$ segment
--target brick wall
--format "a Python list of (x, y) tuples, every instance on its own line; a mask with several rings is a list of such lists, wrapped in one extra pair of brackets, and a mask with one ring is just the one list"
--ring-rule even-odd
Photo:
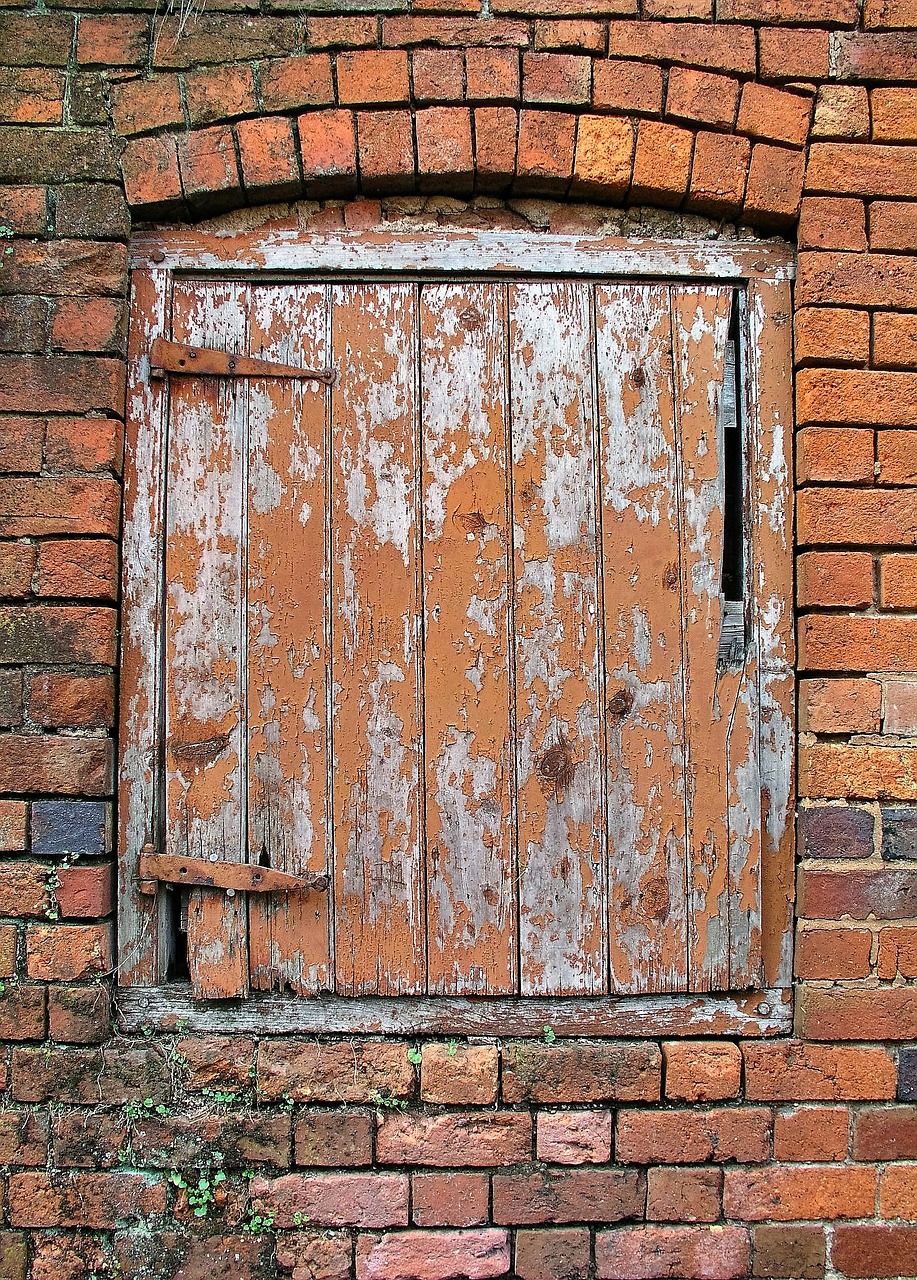
[[(416, 1277), (886, 1277), (917, 1274), (917, 212), (917, 6), (913, 0), (716, 0), (669, 0), (492, 0), (483, 13), (477, 0), (347, 0), (338, 15), (282, 0), (250, 12), (243, 0), (214, 0), (183, 18), (136, 0), (119, 13), (88, 0), (78, 13), (50, 0), (44, 13), (5, 6), (0, 14), (2, 237), (0, 241), (0, 1019), (0, 1274), (5, 1280), (290, 1275), (302, 1280)], [(466, 1042), (196, 1035), (157, 1024), (125, 1036), (113, 1021), (112, 818), (127, 238), (133, 222), (198, 219), (264, 203), (308, 227), (363, 226), (394, 217), (600, 225), (609, 207), (656, 207), (799, 238), (796, 293), (800, 797), (796, 1028), (793, 1040)]]

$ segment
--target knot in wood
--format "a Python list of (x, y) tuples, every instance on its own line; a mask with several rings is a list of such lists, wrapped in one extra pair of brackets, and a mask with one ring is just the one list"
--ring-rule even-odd
[(607, 711), (609, 715), (618, 718), (622, 718), (627, 715), (634, 705), (634, 697), (633, 692), (625, 688), (619, 688), (607, 702)]
[(553, 794), (558, 803), (562, 802), (566, 791), (572, 782), (577, 764), (570, 745), (561, 733), (556, 744), (548, 748), (537, 764), (542, 792), (547, 795)]

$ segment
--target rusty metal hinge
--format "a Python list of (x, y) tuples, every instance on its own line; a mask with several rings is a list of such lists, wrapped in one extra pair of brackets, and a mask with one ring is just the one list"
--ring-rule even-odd
[(313, 370), (275, 362), (260, 358), (243, 356), (215, 349), (194, 347), (160, 338), (153, 341), (150, 351), (150, 376), (163, 379), (166, 375), (182, 375), (228, 377), (262, 377), (291, 378), (316, 381), (331, 386), (336, 378), (336, 369)]
[(330, 877), (324, 873), (291, 874), (249, 863), (235, 863), (157, 854), (153, 846), (145, 845), (141, 851), (138, 868), (141, 893), (155, 894), (159, 883), (224, 889), (230, 897), (238, 891), (261, 893), (276, 892), (296, 892), (306, 894), (327, 889)]

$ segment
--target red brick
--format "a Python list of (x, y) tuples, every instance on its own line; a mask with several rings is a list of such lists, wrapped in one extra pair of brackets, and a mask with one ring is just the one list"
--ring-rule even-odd
[(913, 81), (917, 70), (917, 45), (912, 34), (867, 34), (843, 33), (839, 35), (832, 73), (840, 79), (871, 80), (882, 82)]
[(236, 127), (236, 135), (238, 139), (244, 185), (251, 198), (265, 197), (282, 198), (298, 194), (301, 183), (291, 121), (285, 117), (278, 116), (240, 121)]
[(560, 1172), (544, 1171), (532, 1174), (518, 1173), (496, 1174), (493, 1178), (493, 1222), (507, 1225), (524, 1224), (616, 1221), (625, 1218), (642, 1217), (645, 1191), (643, 1175), (634, 1170), (602, 1169), (571, 1169)]
[(15, 973), (18, 930), (14, 924), (0, 925), (0, 978), (10, 978)]
[(848, 745), (825, 743), (800, 747), (798, 762), (798, 787), (800, 795), (827, 798), (843, 798), (905, 800), (917, 800), (917, 751), (867, 744)]
[(5, 255), (3, 292), (9, 293), (58, 295), (123, 295), (127, 269), (126, 246), (117, 243), (89, 241), (78, 239), (61, 239), (50, 242), (17, 240), (8, 246)]
[(192, 203), (212, 208), (231, 200), (241, 187), (236, 161), (235, 147), (231, 127), (217, 126), (191, 132), (180, 137), (178, 143), (178, 158), (183, 188), (186, 196)]
[(559, 20), (538, 20), (535, 24), (535, 50), (560, 51), (564, 50), (576, 51), (600, 56), (605, 53), (607, 41), (607, 28), (603, 22), (585, 20), (563, 19)]
[(374, 16), (360, 16), (308, 17), (308, 46), (315, 48), (343, 48), (375, 45), (378, 38), (378, 19)]
[(662, 1049), (665, 1072), (665, 1093), (667, 1098), (685, 1101), (706, 1102), (738, 1097), (741, 1079), (741, 1053), (736, 1045), (728, 1042), (704, 1041), (685, 1041), (664, 1042)]
[(117, 545), (112, 541), (98, 539), (62, 540), (41, 543), (37, 589), (41, 596), (97, 598), (111, 600), (117, 598), (118, 576)]
[(722, 216), (737, 211), (741, 206), (744, 193), (751, 146), (747, 139), (704, 131), (696, 136), (690, 188), (687, 204), (691, 209), (713, 216)]
[(864, 608), (873, 604), (874, 594), (873, 556), (864, 552), (807, 552), (798, 559), (797, 600), (801, 608), (815, 605), (832, 606), (845, 605), (852, 608)]
[(917, 914), (913, 909), (917, 900), (917, 867), (884, 866), (877, 869), (849, 869), (840, 871), (812, 868), (800, 872), (800, 913), (807, 917), (821, 919), (839, 919), (845, 914), (856, 920), (866, 920), (873, 914), (879, 919), (901, 919)]
[(415, 1225), (426, 1227), (448, 1226), (459, 1227), (479, 1225), (488, 1221), (489, 1191), (489, 1176), (484, 1173), (463, 1173), (451, 1171), (447, 1174), (435, 1173), (415, 1174), (412, 1179), (412, 1215)]
[(886, 980), (893, 980), (900, 976), (907, 979), (917, 977), (917, 928), (910, 926), (889, 926), (880, 930), (878, 936), (879, 945), (876, 967), (877, 977)]
[(53, 1181), (51, 1175), (43, 1172), (17, 1174), (10, 1177), (8, 1191), (10, 1220), (17, 1226), (42, 1227), (84, 1226), (97, 1229), (115, 1228), (125, 1219), (147, 1218), (166, 1211), (166, 1187), (162, 1180), (137, 1173), (117, 1172), (72, 1174)]
[(506, 101), (516, 103), (520, 96), (520, 73), (518, 52), (513, 49), (487, 48), (468, 48), (465, 54), (467, 98), (471, 101), (496, 102)]
[(868, 137), (870, 128), (869, 105), (867, 90), (864, 86), (828, 84), (819, 86), (811, 137), (819, 139), (840, 139), (849, 140)]
[(60, 72), (42, 67), (29, 68), (5, 68), (0, 71), (0, 111), (5, 123), (42, 124), (62, 124), (64, 79)]
[(573, 184), (571, 190), (573, 194), (595, 194), (606, 200), (623, 200), (630, 184), (634, 149), (634, 131), (632, 122), (611, 117), (586, 115), (580, 117), (577, 130), (576, 153)]
[(917, 1274), (917, 1226), (888, 1226), (865, 1224), (854, 1226), (840, 1226), (835, 1230), (831, 1253), (832, 1265), (843, 1275), (851, 1277), (867, 1277), (872, 1280), (882, 1277), (899, 1278), (903, 1275)]
[(593, 103), (596, 108), (607, 109), (638, 114), (660, 114), (662, 110), (663, 84), (662, 71), (659, 66), (620, 59), (597, 60), (593, 68)]
[(236, 116), (256, 113), (258, 109), (253, 73), (250, 66), (243, 64), (201, 69), (187, 72), (184, 77), (185, 96), (191, 125), (197, 126), (225, 120)]
[(917, 452), (914, 447), (914, 433), (907, 431), (879, 431), (877, 438), (877, 448), (879, 472), (878, 483), (893, 485), (917, 485)]
[(255, 1041), (245, 1037), (215, 1036), (189, 1036), (181, 1038), (176, 1044), (176, 1053), (185, 1063), (185, 1084), (190, 1089), (196, 1090), (215, 1086), (221, 1090), (234, 1090), (235, 1086), (249, 1087), (251, 1083), (250, 1073), (254, 1065)]
[(278, 1235), (276, 1242), (276, 1264), (305, 1277), (319, 1277), (323, 1280), (350, 1280), (352, 1244), (349, 1233), (326, 1230), (299, 1230)]
[(472, 150), (471, 117), (469, 109), (456, 107), (433, 107), (418, 110), (414, 116), (417, 142), (417, 159), (420, 190), (469, 194), (473, 185), (474, 165)]
[(824, 1227), (818, 1226), (758, 1225), (754, 1230), (754, 1261), (752, 1274), (756, 1277), (799, 1277), (808, 1280), (820, 1280), (824, 1276), (826, 1251)]
[(171, 136), (162, 136), (131, 140), (122, 152), (121, 163), (126, 197), (132, 208), (143, 209), (153, 216), (176, 205), (182, 197), (176, 142)]
[(72, 986), (57, 984), (49, 987), (48, 1002), (49, 1037), (53, 1040), (60, 1043), (95, 1044), (107, 1040), (111, 1032), (111, 1001), (108, 989), (98, 981), (86, 985)]
[(724, 1181), (724, 1213), (726, 1217), (746, 1221), (792, 1221), (802, 1219), (836, 1219), (867, 1216), (873, 1213), (876, 1190), (876, 1171), (870, 1167), (815, 1165), (784, 1168), (774, 1167), (764, 1170), (726, 1169)]
[(874, 197), (880, 196), (912, 198), (917, 195), (917, 148), (904, 146), (882, 146), (873, 144), (836, 142), (832, 143), (813, 143), (806, 175), (806, 190)]
[[(872, 430), (832, 427), (810, 427), (802, 430), (797, 437), (797, 482), (802, 485), (814, 482), (837, 481), (849, 483), (871, 483), (874, 477), (874, 436)], [(820, 310), (797, 312), (802, 330), (802, 346), (804, 351), (808, 344), (816, 345), (820, 332), (836, 332), (838, 326), (829, 318), (826, 325), (819, 322), (824, 313)], [(846, 567), (838, 557), (833, 563), (838, 571), (848, 567), (858, 575), (867, 570), (862, 562), (853, 556)], [(845, 330), (851, 334), (849, 352), (854, 352), (852, 333), (861, 327), (858, 322)], [(842, 316), (862, 316), (868, 326), (868, 316), (862, 313), (838, 312)], [(808, 316), (818, 317), (812, 322)], [(840, 599), (835, 603), (847, 603)]]
[[(917, 316), (878, 312), (874, 317), (873, 346), (873, 365), (906, 369), (917, 369)], [(917, 457), (917, 447), (914, 452)]]
[(115, 299), (78, 297), (71, 299), (64, 299), (54, 304), (51, 327), (51, 345), (58, 350), (75, 351), (117, 352), (123, 350), (126, 334), (126, 315), (123, 303)]
[(537, 1156), (539, 1160), (554, 1163), (576, 1165), (588, 1163), (608, 1163), (611, 1153), (611, 1113), (607, 1111), (577, 1111), (539, 1112), (537, 1118)]
[(27, 235), (44, 233), (47, 223), (47, 205), (45, 188), (40, 186), (4, 186), (4, 221), (13, 232)]
[(488, 1105), (496, 1101), (498, 1078), (498, 1052), (496, 1046), (441, 1044), (424, 1044), (422, 1049), (421, 1072), (421, 1096), (427, 1103)]
[(848, 928), (832, 929), (819, 929), (802, 927), (798, 929), (795, 962), (796, 976), (803, 979), (828, 980), (838, 980), (862, 978), (869, 975), (872, 935), (869, 931)]
[(288, 1095), (296, 1101), (369, 1102), (379, 1092), (385, 1097), (412, 1097), (415, 1085), (414, 1070), (407, 1056), (407, 1045), (403, 1043), (367, 1041), (320, 1044), (310, 1041), (278, 1039), (260, 1043), (258, 1055), (258, 1092), (266, 1100), (275, 1100)]
[(111, 740), (95, 738), (61, 737), (9, 734), (4, 739), (4, 751), (0, 757), (0, 791), (25, 794), (57, 792), (62, 796), (86, 795), (103, 796), (111, 794), (113, 779), (113, 754)]
[(348, 1110), (340, 1111), (325, 1111), (317, 1109), (301, 1113), (297, 1121), (294, 1136), (294, 1162), (298, 1165), (317, 1167), (327, 1166), (346, 1167), (368, 1166), (372, 1163), (374, 1119), (368, 1112)]
[(407, 104), (410, 99), (407, 54), (402, 50), (370, 50), (339, 54), (337, 60), (338, 99), (342, 105), (398, 105)]
[(380, 1120), (376, 1140), (376, 1160), (381, 1164), (461, 1166), (474, 1167), (500, 1166), (530, 1159), (532, 1146), (531, 1118), (528, 1114), (512, 1112), (471, 1112), (421, 1116), (390, 1114)]
[(739, 91), (739, 82), (733, 78), (705, 72), (674, 67), (670, 70), (666, 100), (666, 114), (670, 116), (729, 128), (733, 125)]
[(745, 216), (766, 225), (783, 225), (796, 219), (800, 208), (805, 170), (805, 154), (759, 143), (753, 147), (745, 199)]
[(313, 54), (274, 60), (262, 66), (260, 73), (261, 95), (265, 110), (272, 112), (288, 110), (292, 108), (332, 105), (335, 100), (330, 58), (327, 54)]
[(51, 869), (46, 864), (29, 861), (13, 861), (1, 863), (4, 889), (2, 910), (5, 917), (23, 917), (44, 915), (50, 902), (48, 884)]
[(74, 25), (72, 16), (31, 13), (4, 13), (0, 18), (0, 44), (4, 49), (4, 59), (7, 65), (37, 66), (56, 66), (65, 67), (69, 61)]
[(149, 18), (123, 14), (99, 16), (83, 14), (80, 19), (77, 46), (77, 59), (80, 65), (121, 66), (132, 67), (145, 65), (147, 58), (149, 31)]
[[(827, 734), (878, 732), (880, 726), (882, 695), (881, 685), (876, 681), (848, 678), (807, 679), (800, 682), (800, 729), (807, 732)], [(857, 856), (851, 848), (844, 844), (844, 853), (837, 856)], [(873, 847), (869, 840), (869, 853)]]
[(111, 864), (61, 867), (58, 872), (59, 883), (55, 890), (55, 896), (61, 916), (65, 918), (88, 918), (93, 919), (109, 915), (113, 911), (114, 903), (113, 869)]
[(765, 80), (823, 80), (829, 78), (829, 35), (827, 31), (807, 30), (791, 30), (764, 27), (759, 30), (760, 77)]
[(862, 200), (848, 198), (807, 196), (802, 200), (799, 227), (799, 244), (802, 249), (866, 250), (865, 218), (865, 207)]
[(718, 1162), (733, 1159), (745, 1162), (765, 1161), (769, 1156), (771, 1121), (770, 1112), (762, 1108), (727, 1109), (721, 1108), (707, 1111), (672, 1110), (663, 1112), (622, 1110), (618, 1112), (615, 1149), (616, 1158), (621, 1161), (645, 1164), (657, 1163), (694, 1164), (712, 1160)]
[(363, 1228), (406, 1226), (408, 1222), (408, 1179), (406, 1175), (373, 1172), (311, 1175), (290, 1174), (275, 1179), (255, 1178), (251, 1184), (252, 1202), (256, 1212), (263, 1214), (267, 1211), (273, 1214), (276, 1227), (293, 1227), (295, 1215), (319, 1226), (355, 1226)]
[(412, 113), (405, 111), (358, 112), (357, 121), (361, 188), (365, 194), (376, 194), (408, 192), (414, 190), (415, 180)]
[(864, 11), (864, 26), (868, 29), (885, 27), (890, 28), (917, 28), (917, 8), (912, 0), (866, 0)]
[(752, 136), (798, 147), (804, 146), (807, 140), (812, 109), (812, 100), (810, 96), (791, 93), (750, 81), (743, 86), (737, 125), (738, 131)]
[(463, 1276), (467, 1280), (474, 1280), (505, 1275), (510, 1265), (509, 1232), (493, 1228), (481, 1228), (477, 1230), (426, 1232), (422, 1231), (395, 1232), (377, 1236), (363, 1235), (358, 1240), (356, 1251), (356, 1280), (389, 1280), (393, 1277), (425, 1274), (431, 1277)]
[(636, 150), (630, 200), (637, 203), (659, 204), (668, 207), (678, 206), (686, 194), (691, 166), (694, 135), (689, 131), (674, 125), (641, 119), (638, 125)]
[(881, 558), (881, 603), (884, 608), (911, 610), (917, 608), (917, 555), (888, 555)]
[(707, 26), (691, 23), (645, 21), (616, 21), (609, 24), (608, 56), (632, 57), (654, 61), (664, 61), (710, 69), (755, 75), (757, 62), (755, 32), (752, 27)]
[(22, 353), (44, 351), (48, 340), (48, 305), (45, 299), (27, 296), (0, 297), (0, 345), (5, 351)]
[(514, 1274), (521, 1280), (568, 1280), (588, 1274), (590, 1265), (591, 1244), (588, 1228), (521, 1229), (516, 1232), (514, 1266)]
[(877, 1108), (863, 1108), (855, 1117), (853, 1152), (854, 1159), (861, 1161), (886, 1161), (917, 1158), (917, 1107), (885, 1105)]
[(713, 0), (644, 0), (643, 15), (649, 18), (701, 18), (708, 19), (713, 16)]
[[(867, 364), (869, 359), (870, 333), (868, 312), (839, 308), (820, 307), (799, 309), (794, 318), (794, 351), (797, 367), (809, 364)], [(862, 448), (856, 450), (857, 478), (872, 481), (871, 446), (869, 471), (862, 470), (864, 453)], [(853, 435), (846, 442), (849, 446), (864, 445), (867, 436), (872, 444), (872, 433), (863, 432), (859, 437)], [(814, 436), (809, 444), (827, 445), (833, 435), (825, 432)], [(833, 432), (838, 444), (843, 438), (839, 433)], [(844, 478), (832, 473), (823, 478)], [(797, 475), (801, 469), (797, 458)]]
[(475, 110), (474, 115), (476, 179), (477, 187), (482, 190), (501, 190), (508, 186), (515, 174), (518, 126), (518, 113), (510, 107), (486, 107)]
[(561, 1040), (549, 1046), (531, 1041), (508, 1041), (504, 1043), (502, 1062), (502, 1096), (504, 1101), (513, 1104), (526, 1102), (549, 1104), (585, 1103), (616, 1100), (633, 1102), (658, 1100), (660, 1095), (661, 1056), (657, 1046), (651, 1043), (631, 1042)]
[(128, 1119), (125, 1115), (81, 1110), (58, 1113), (54, 1120), (53, 1160), (58, 1167), (95, 1169), (117, 1167), (119, 1149), (123, 1152), (128, 1142)]
[(647, 1218), (652, 1221), (685, 1222), (714, 1222), (720, 1217), (722, 1172), (716, 1168), (676, 1168), (660, 1167), (648, 1170)]
[(894, 1098), (896, 1089), (896, 1071), (892, 1054), (881, 1048), (856, 1048), (809, 1044), (797, 1040), (775, 1043), (747, 1043), (742, 1046), (745, 1060), (746, 1096), (750, 1099), (764, 1101), (837, 1101)]
[[(905, 546), (917, 543), (917, 489), (907, 488), (878, 490), (827, 488), (802, 490), (799, 496), (797, 509), (799, 526), (798, 533), (800, 544), (815, 542), (850, 542), (852, 536), (862, 544), (874, 543)], [(907, 376), (890, 374), (886, 377), (902, 377)]]
[(576, 118), (565, 113), (523, 110), (520, 115), (515, 189), (521, 193), (560, 194), (568, 188), (573, 168)]
[(30, 686), (29, 713), (32, 720), (46, 727), (93, 728), (112, 727), (114, 720), (114, 683), (111, 675), (78, 676), (68, 673), (46, 673), (31, 677)]
[[(883, 726), (886, 733), (907, 736), (917, 736), (917, 681), (911, 680), (889, 681), (885, 683), (885, 709)], [(910, 569), (912, 585), (910, 598), (917, 599), (917, 564), (910, 564)]]
[(589, 104), (591, 97), (591, 72), (592, 62), (590, 58), (571, 54), (543, 53), (525, 53), (523, 57), (523, 102), (537, 104), (578, 105)]
[(899, 255), (803, 252), (799, 256), (800, 268), (797, 289), (797, 305), (821, 304), (905, 308), (910, 307), (917, 284), (917, 260)]
[(887, 1166), (880, 1172), (879, 1189), (880, 1201), (879, 1216), (885, 1218), (914, 1220), (917, 1216), (917, 1169), (912, 1165), (892, 1165)]
[(875, 201), (870, 207), (870, 245), (873, 250), (901, 250), (913, 252), (917, 249), (917, 204)]
[(31, 593), (31, 586), (37, 558), (37, 548), (34, 544), (14, 543), (2, 543), (0, 547), (0, 596), (8, 598), (23, 597)]
[[(136, 1047), (122, 1041), (117, 1047), (100, 1050), (66, 1046), (15, 1049), (12, 1056), (12, 1094), (18, 1102), (63, 1102), (98, 1105), (120, 1105), (127, 1101), (151, 1098), (154, 1102), (166, 1100), (170, 1095), (170, 1077), (167, 1059), (162, 1049), (145, 1045)], [(45, 988), (27, 988), (43, 996)]]
[(702, 1226), (668, 1227), (644, 1226), (597, 1233), (596, 1239), (596, 1275), (599, 1280), (645, 1280), (649, 1277), (702, 1276), (710, 1280), (737, 1280), (748, 1275), (750, 1252), (748, 1232), (736, 1226)]
[(852, 671), (885, 670), (890, 671), (911, 671), (917, 668), (917, 639), (908, 619), (891, 616), (873, 617), (811, 614), (801, 620), (799, 631), (799, 666), (801, 670)]
[(736, 20), (790, 24), (825, 23), (833, 26), (856, 25), (859, 15), (858, 0), (718, 0), (717, 19), (721, 21)]
[(46, 987), (22, 983), (10, 983), (0, 995), (0, 1036), (3, 1040), (19, 1042), (31, 1040), (41, 1040), (45, 1038), (45, 1027)]
[(774, 1140), (774, 1159), (793, 1162), (811, 1162), (844, 1161), (848, 1154), (850, 1111), (846, 1108), (800, 1106), (789, 1111), (777, 1113), (775, 1117)]
[(0, 419), (0, 472), (36, 472), (41, 471), (46, 423), (46, 419), (38, 418), (17, 417)]
[(24, 802), (16, 800), (0, 800), (0, 852), (17, 852), (25, 849), (27, 844), (27, 832), (28, 810)]
[(87, 925), (34, 924), (27, 927), (26, 934), (27, 970), (29, 977), (43, 981), (74, 981), (110, 971), (112, 965), (113, 943), (111, 924)]
[(303, 115), (298, 118), (298, 126), (306, 191), (309, 196), (352, 194), (356, 186), (356, 139), (353, 113), (347, 110), (328, 110)]
[(893, 987), (874, 989), (832, 988), (804, 988), (797, 1009), (797, 1024), (800, 1034), (816, 1040), (860, 1040), (867, 1027), (870, 1037), (891, 1041), (917, 1039), (917, 992), (914, 987)]
[(22, 724), (23, 716), (23, 673), (19, 670), (6, 668), (0, 672), (0, 727), (7, 728), (18, 726)]
[(461, 102), (464, 97), (464, 59), (461, 51), (445, 50), (416, 50), (412, 56), (412, 79), (414, 99), (419, 102)]
[(26, 1111), (0, 1110), (0, 1161), (3, 1165), (44, 1166), (48, 1155), (48, 1120), (46, 1116)]
[(185, 121), (177, 75), (165, 75), (149, 78), (125, 81), (111, 85), (112, 103), (112, 116), (117, 132), (122, 135), (129, 135), (160, 129), (184, 125)]
[(477, 18), (415, 17), (392, 16), (382, 18), (383, 45), (397, 48), (425, 44), (460, 47), (471, 46), (503, 47), (508, 46), (528, 47), (530, 40), (529, 23), (521, 21), (481, 21)]

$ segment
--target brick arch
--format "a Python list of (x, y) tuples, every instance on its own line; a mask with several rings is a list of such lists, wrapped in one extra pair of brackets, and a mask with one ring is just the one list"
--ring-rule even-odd
[[(581, 55), (528, 54), (521, 96), (516, 51), (504, 63), (505, 86), (497, 88), (502, 50), (440, 50), (379, 50), (337, 55), (336, 90), (332, 83), (328, 54), (283, 58), (261, 65), (261, 102), (282, 110), (259, 111), (254, 98), (236, 90), (232, 102), (210, 102), (207, 125), (128, 138), (120, 161), (128, 201), (137, 219), (197, 217), (224, 209), (279, 200), (439, 193), (504, 195), (586, 199), (614, 205), (655, 205), (749, 225), (758, 230), (790, 230), (799, 215), (814, 93), (782, 89), (725, 75), (677, 67), (668, 68), (663, 118), (663, 67), (640, 61), (595, 62)], [(195, 95), (219, 95), (219, 76), (232, 87), (234, 66), (184, 76), (182, 109), (177, 76), (132, 81), (113, 88), (114, 125), (123, 135), (142, 127), (154, 102), (162, 120), (170, 115), (162, 100), (174, 93), (172, 116), (194, 115)], [(462, 106), (429, 101), (433, 94), (463, 97)], [(303, 98), (324, 102), (303, 112)]]

